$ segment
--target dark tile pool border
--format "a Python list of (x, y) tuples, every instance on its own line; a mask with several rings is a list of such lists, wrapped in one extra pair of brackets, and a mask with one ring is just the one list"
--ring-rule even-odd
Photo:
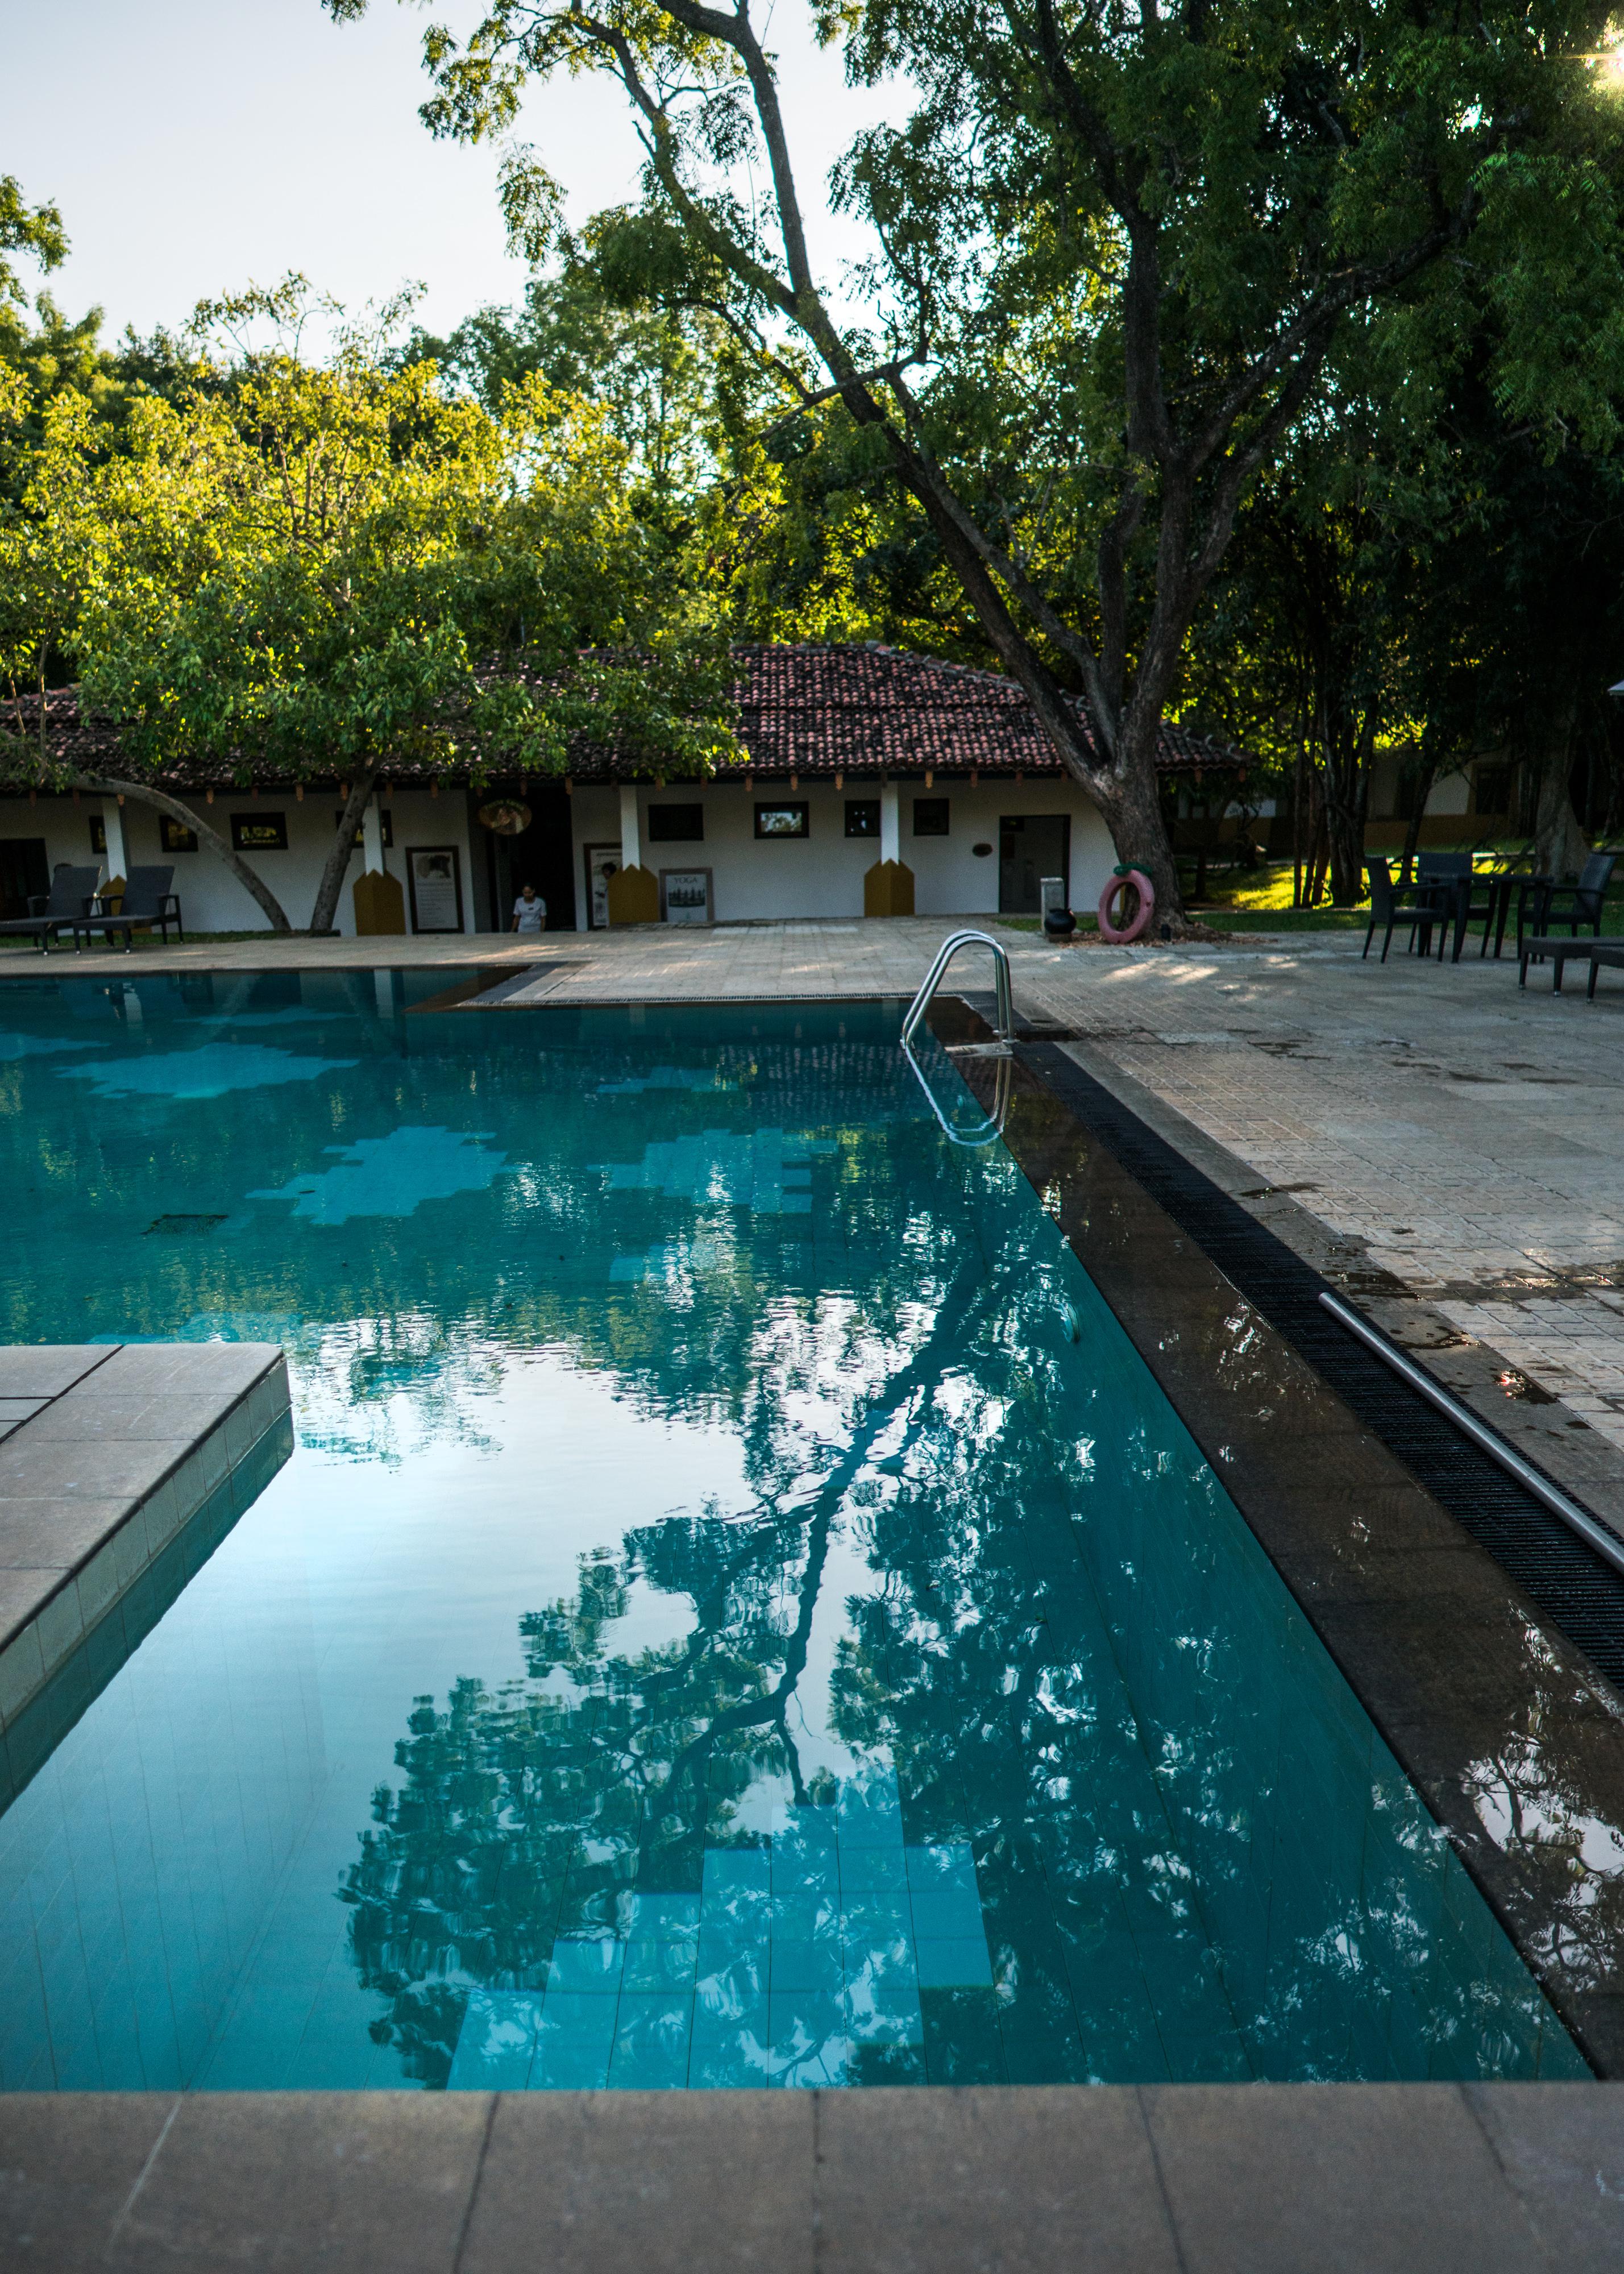
[[(1265, 1305), (1221, 1269), (1201, 1233), (1218, 1242), (1236, 1205), (1213, 1186), (1210, 1222), (1193, 1186), (1183, 1193), (1178, 1221), (1116, 1149), (1169, 1148), (1052, 1045), (1019, 1045), (1004, 1141), (1201, 1449), (1591, 2066), (1601, 2077), (1624, 2077), (1624, 1911), (1613, 1880), (1584, 1862), (1587, 1840), (1624, 1854), (1624, 1703), (1578, 1647), (1414, 1471), (1402, 1429), (1392, 1442), (1265, 1312)], [(931, 1024), (942, 1042), (983, 1040), (988, 1031), (973, 1008), (939, 998)], [(988, 1058), (959, 1057), (959, 1074), (982, 1104), (991, 1101), (993, 1066)], [(1279, 1243), (1282, 1274), (1314, 1275)]]

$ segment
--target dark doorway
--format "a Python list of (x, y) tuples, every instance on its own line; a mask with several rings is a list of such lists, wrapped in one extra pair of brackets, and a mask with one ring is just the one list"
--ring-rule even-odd
[(514, 837), (490, 836), (492, 893), (496, 930), (507, 931), (512, 923), (513, 904), (528, 882), (547, 904), (546, 930), (573, 930), (575, 927), (575, 889), (572, 841), (571, 800), (561, 786), (531, 784), (523, 795), (533, 816), (529, 828)]
[(1069, 815), (1006, 817), (1000, 820), (999, 913), (1034, 915), (1041, 914), (1041, 880), (1045, 877), (1059, 877), (1064, 882), (1069, 907)]
[(0, 840), (0, 920), (26, 917), (29, 913), (27, 902), (31, 896), (46, 896), (50, 889), (46, 840)]

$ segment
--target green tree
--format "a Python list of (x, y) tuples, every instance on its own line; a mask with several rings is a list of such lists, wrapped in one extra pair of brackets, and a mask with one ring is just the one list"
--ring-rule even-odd
[[(26, 604), (11, 644), (72, 650), (86, 702), (118, 720), (124, 773), (83, 780), (197, 818), (159, 786), (162, 776), (192, 761), (298, 779), (336, 772), (350, 785), (344, 814), (316, 895), (311, 929), (330, 930), (357, 825), (380, 772), (389, 766), (480, 772), (500, 760), (538, 773), (563, 768), (572, 734), (613, 735), (675, 772), (703, 770), (728, 742), (729, 673), (721, 636), (679, 583), (633, 508), (625, 454), (596, 410), (532, 380), (503, 388), (498, 410), (446, 389), (431, 364), (391, 369), (369, 340), (350, 333), (328, 366), (313, 367), (282, 344), (252, 353), (225, 384), (132, 403), (126, 449), (100, 465), (82, 397), (54, 403), (11, 536), (14, 555), (49, 568), (53, 613)], [(297, 316), (297, 291), (220, 304), (228, 320)], [(261, 879), (232, 860), (276, 930), (289, 920)]]
[[(905, 73), (914, 107), (904, 124), (861, 136), (836, 176), (835, 198), (872, 228), (866, 317), (846, 321), (815, 277), (775, 62), (749, 14), (687, 0), (583, 9), (569, 0), (494, 0), (465, 44), (438, 26), (425, 35), (431, 129), (473, 139), (509, 127), (530, 80), (595, 69), (623, 86), (648, 152), (644, 207), (627, 220), (651, 290), (668, 303), (718, 306), (808, 409), (835, 395), (927, 523), (1003, 666), (1020, 681), (1056, 749), (1175, 912), (1178, 891), (1155, 788), (1157, 730), (1179, 680), (1187, 635), (1250, 486), (1320, 399), (1327, 360), (1346, 329), (1425, 297), (1447, 312), (1465, 245), (1509, 324), (1500, 380), (1522, 402), (1553, 388), (1575, 404), (1620, 345), (1617, 235), (1605, 182), (1618, 126), (1592, 85), (1605, 10), (1580, 4), (1538, 19), (1494, 4), (1467, 26), (1446, 6), (1286, 8), (1277, 0), (1199, 0), (1174, 13), (1022, 0), (874, 0), (816, 14), (861, 81)], [(558, 193), (532, 159), (512, 153), (507, 177), (510, 216), (538, 233)], [(1551, 305), (1603, 312), (1552, 358)], [(810, 388), (775, 344), (788, 336), (820, 365), (826, 387)], [(339, 19), (362, 14), (367, 0), (326, 0)]]
[(403, 360), (433, 360), (451, 380), (496, 412), (507, 390), (537, 376), (549, 387), (600, 407), (611, 433), (625, 451), (636, 511), (679, 546), (690, 531), (696, 509), (717, 476), (729, 394), (741, 380), (741, 358), (724, 327), (706, 312), (658, 307), (634, 290), (627, 300), (616, 297), (576, 246), (567, 245), (556, 269), (531, 279), (519, 309), (480, 308), (444, 340), (415, 332), (403, 350)]
[(0, 175), (0, 301), (21, 302), (25, 296), (12, 256), (20, 253), (35, 261), (44, 270), (56, 267), (66, 256), (68, 243), (58, 208), (49, 202), (30, 207), (19, 180), (11, 175)]

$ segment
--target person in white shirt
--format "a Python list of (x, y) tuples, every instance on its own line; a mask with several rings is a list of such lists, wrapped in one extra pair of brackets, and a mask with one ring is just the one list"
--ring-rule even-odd
[(546, 904), (536, 892), (533, 885), (526, 884), (514, 905), (512, 928), (515, 933), (541, 932), (545, 929)]

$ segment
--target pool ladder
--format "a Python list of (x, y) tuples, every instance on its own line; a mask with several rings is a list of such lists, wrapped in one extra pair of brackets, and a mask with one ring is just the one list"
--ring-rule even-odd
[[(900, 1036), (901, 1048), (944, 1134), (956, 1145), (978, 1148), (1001, 1137), (1011, 1102), (1014, 1026), (1010, 968), (1006, 952), (1000, 943), (982, 932), (968, 930), (953, 933), (944, 942), (904, 1019)], [(994, 1058), (998, 1061), (992, 1109), (968, 1130), (954, 1126), (944, 1111), (912, 1048), (914, 1037), (953, 958), (963, 947), (985, 946), (995, 959), (995, 1043), (959, 1046), (956, 1054)]]
[(966, 946), (979, 945), (989, 949), (994, 960), (996, 1013), (994, 1025), (1003, 1052), (1007, 1053), (1014, 1041), (1012, 1003), (1009, 960), (1004, 945), (983, 932), (966, 929), (951, 935), (943, 943), (904, 1020), (900, 1040), (908, 1048), (955, 955)]

